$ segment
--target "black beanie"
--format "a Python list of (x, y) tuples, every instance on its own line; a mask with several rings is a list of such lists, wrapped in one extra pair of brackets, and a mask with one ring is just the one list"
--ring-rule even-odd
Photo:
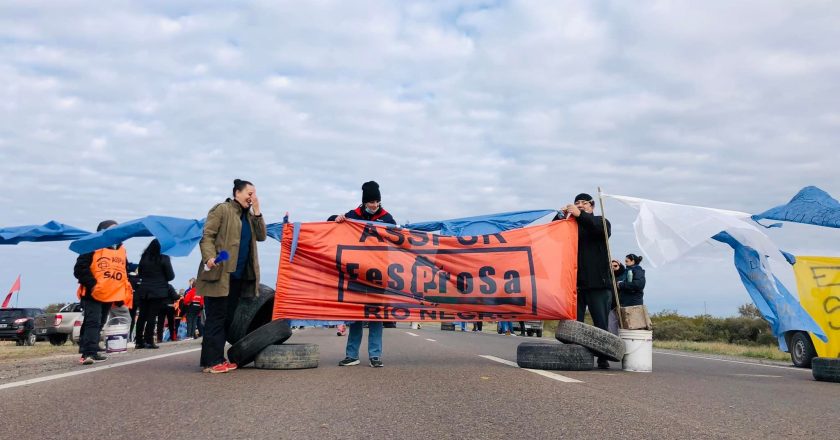
[(106, 220), (101, 222), (100, 222), (98, 226), (97, 227), (97, 232), (101, 231), (119, 223), (113, 220)]
[(362, 196), (362, 203), (365, 203), (373, 201), (381, 201), (381, 196), (378, 184), (374, 181), (365, 182), (362, 186), (363, 195)]
[(590, 195), (586, 193), (580, 193), (575, 197), (574, 202), (581, 201), (593, 202), (594, 200), (591, 195)]

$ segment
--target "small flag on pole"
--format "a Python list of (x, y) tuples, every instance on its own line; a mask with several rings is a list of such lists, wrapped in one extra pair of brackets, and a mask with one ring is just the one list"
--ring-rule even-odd
[(15, 293), (19, 292), (20, 288), (20, 274), (17, 278), (17, 279), (11, 288), (11, 289), (5, 298), (0, 308), (7, 308), (10, 301), (12, 297)]

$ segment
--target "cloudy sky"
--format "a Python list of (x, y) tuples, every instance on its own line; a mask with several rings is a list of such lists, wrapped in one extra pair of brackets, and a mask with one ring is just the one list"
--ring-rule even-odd
[[(106, 217), (124, 221), (150, 214), (197, 218), (228, 195), (235, 177), (255, 182), (268, 222), (278, 221), (287, 210), (295, 221), (320, 220), (358, 205), (361, 183), (372, 179), (381, 183), (384, 205), (401, 223), (524, 209), (558, 208), (579, 192), (604, 192), (758, 213), (786, 201), (805, 185), (816, 185), (840, 197), (837, 157), (840, 121), (840, 5), (836, 2), (556, 1), (361, 1), (147, 2), (5, 1), (0, 6), (0, 166), (2, 177), (0, 227), (57, 220), (90, 230)], [(730, 250), (709, 246), (665, 267), (648, 269), (647, 303), (651, 309), (729, 315), (749, 299), (733, 268)], [(0, 247), (0, 289), (6, 289), (20, 272), (24, 281), (19, 305), (39, 306), (72, 299), (76, 287), (71, 268), (76, 258), (65, 243)], [(785, 249), (796, 254), (840, 255), (840, 235), (813, 227), (792, 225), (768, 233)], [(632, 232), (633, 211), (610, 201), (605, 208), (614, 225), (613, 250), (619, 255), (638, 251)], [(269, 239), (260, 249), (265, 280), (273, 285), (279, 244)], [(198, 255), (175, 259), (178, 288), (194, 273)], [(136, 260), (148, 240), (128, 241), (129, 255)]]

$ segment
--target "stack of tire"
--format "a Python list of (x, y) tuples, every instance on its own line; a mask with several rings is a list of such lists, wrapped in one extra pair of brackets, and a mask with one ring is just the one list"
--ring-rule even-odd
[(522, 342), (517, 348), (517, 365), (522, 368), (548, 370), (585, 371), (594, 369), (594, 356), (604, 357), (615, 362), (621, 361), (625, 351), (624, 342), (616, 335), (590, 325), (571, 320), (559, 321), (555, 336), (560, 343), (548, 342)]
[(227, 333), (227, 340), (231, 345), (227, 353), (229, 361), (241, 366), (245, 366), (253, 362), (255, 368), (281, 370), (317, 368), (319, 359), (318, 344), (285, 344), (292, 334), (288, 320), (272, 320), (275, 290), (260, 283), (258, 296), (254, 298), (241, 298)]
[(815, 357), (811, 363), (812, 373), (816, 381), (834, 382), (840, 383), (840, 358)]

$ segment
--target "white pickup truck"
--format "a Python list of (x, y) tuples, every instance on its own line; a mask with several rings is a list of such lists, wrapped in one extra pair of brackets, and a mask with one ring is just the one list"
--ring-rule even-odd
[(65, 306), (55, 313), (47, 313), (36, 316), (34, 324), (34, 332), (40, 338), (45, 338), (49, 340), (52, 345), (63, 345), (68, 339), (73, 331), (73, 326), (75, 321), (82, 316), (82, 306), (78, 303), (70, 303)]

